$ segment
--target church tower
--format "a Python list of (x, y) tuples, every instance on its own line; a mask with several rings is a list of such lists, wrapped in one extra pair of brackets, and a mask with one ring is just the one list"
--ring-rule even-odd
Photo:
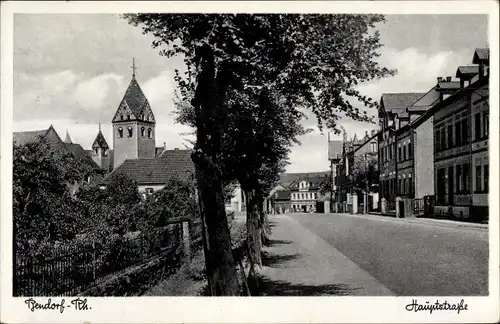
[(110, 152), (109, 147), (101, 131), (100, 123), (99, 125), (99, 130), (97, 135), (92, 145), (92, 158), (97, 165), (101, 168), (107, 171), (111, 171), (109, 169), (111, 164), (110, 157)]
[(118, 108), (112, 120), (114, 148), (113, 157), (113, 168), (117, 168), (127, 159), (155, 158), (155, 119), (151, 108), (135, 77), (135, 59), (132, 67), (133, 71), (132, 79)]

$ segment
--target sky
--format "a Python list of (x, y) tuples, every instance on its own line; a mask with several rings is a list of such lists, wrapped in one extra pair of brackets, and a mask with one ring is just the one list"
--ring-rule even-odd
[[(117, 15), (105, 14), (16, 14), (14, 20), (14, 131), (23, 131), (45, 129), (52, 124), (63, 140), (67, 130), (73, 141), (89, 149), (96, 136), (99, 122), (107, 142), (112, 146), (111, 120), (124, 94), (132, 75), (132, 57), (136, 62), (136, 77), (150, 103), (156, 118), (156, 147), (165, 144), (169, 149), (184, 148), (190, 129), (174, 122), (173, 101), (176, 86), (173, 78), (175, 69), (183, 69), (183, 62), (179, 57), (169, 58), (162, 57), (151, 46), (153, 37), (142, 34), (141, 28), (131, 26)], [(474, 48), (487, 47), (487, 17), (479, 15), (387, 15), (385, 23), (376, 27), (380, 32), (382, 45), (379, 61), (382, 66), (399, 70), (395, 76), (360, 84), (358, 89), (364, 94), (378, 100), (384, 92), (425, 92), (435, 85), (437, 76), (454, 76), (458, 66), (471, 64)], [(311, 172), (328, 170), (328, 134), (316, 131), (300, 138), (301, 144), (293, 147), (287, 172)], [(356, 135), (360, 137), (378, 126), (346, 120), (341, 121), (349, 137)], [(315, 118), (304, 120), (305, 127), (315, 127)], [(376, 112), (368, 110), (370, 116)], [(331, 139), (342, 138), (332, 135)]]

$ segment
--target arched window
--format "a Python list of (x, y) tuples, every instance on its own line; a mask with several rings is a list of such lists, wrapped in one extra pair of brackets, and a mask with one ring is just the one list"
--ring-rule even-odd
[(144, 137), (145, 135), (145, 127), (141, 127), (141, 136)]
[(128, 128), (128, 137), (132, 137), (133, 131), (132, 127), (130, 125)]
[(99, 152), (99, 148), (95, 147), (97, 148), (94, 148), (94, 151), (97, 156)]
[(152, 129), (150, 128), (148, 128), (148, 137), (151, 138), (152, 136)]
[(119, 128), (118, 129), (118, 136), (121, 138), (123, 138), (123, 128), (121, 127)]

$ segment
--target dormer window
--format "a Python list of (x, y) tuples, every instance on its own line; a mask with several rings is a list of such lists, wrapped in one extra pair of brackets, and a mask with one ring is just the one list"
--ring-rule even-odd
[(144, 137), (145, 135), (145, 127), (141, 127), (141, 136)]
[(148, 137), (151, 138), (152, 136), (152, 129), (150, 128), (148, 128)]
[(131, 126), (129, 126), (128, 129), (128, 137), (132, 137), (133, 133), (133, 130)]
[(119, 127), (121, 128), (118, 128), (118, 136), (121, 138), (123, 138), (123, 128)]

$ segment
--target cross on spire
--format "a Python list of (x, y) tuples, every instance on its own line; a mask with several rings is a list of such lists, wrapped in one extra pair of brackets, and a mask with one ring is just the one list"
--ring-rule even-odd
[(135, 78), (135, 73), (137, 68), (135, 66), (135, 58), (133, 58), (133, 65), (131, 67), (133, 71), (133, 78)]

